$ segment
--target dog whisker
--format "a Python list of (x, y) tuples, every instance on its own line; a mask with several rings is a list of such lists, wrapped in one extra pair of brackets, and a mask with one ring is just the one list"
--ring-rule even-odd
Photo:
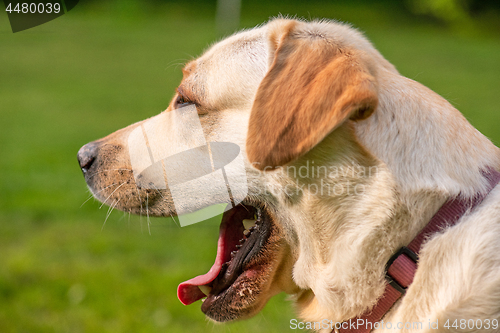
[(148, 206), (148, 193), (146, 193), (146, 205), (147, 219), (147, 223), (149, 234), (150, 235), (151, 235), (150, 222)]
[[(90, 199), (94, 197), (94, 194), (89, 190), (87, 191), (90, 193), (90, 197), (84, 201), (80, 207), (81, 208), (82, 208), (84, 204), (88, 202)], [(115, 184), (112, 184), (94, 193), (97, 194), (114, 185), (117, 185), (117, 183), (113, 183)]]
[(119, 221), (124, 220), (126, 216), (126, 212), (123, 212), (123, 216), (121, 217), (120, 217)]
[(88, 202), (88, 201), (94, 197), (91, 193), (90, 196), (83, 202), (79, 208), (82, 208), (84, 204)]
[(102, 232), (109, 217), (116, 206), (121, 199), (118, 199), (114, 201), (113, 204), (109, 207), (105, 220), (101, 229), (101, 233)]
[(113, 191), (104, 201), (99, 208), (100, 210), (102, 207), (113, 194), (122, 186), (126, 184), (125, 182), (121, 184), (114, 190)]
[(140, 211), (139, 218), (141, 229), (141, 233), (143, 233), (143, 224), (142, 219), (143, 211), (142, 200), (141, 202)]
[(165, 198), (159, 190), (153, 183), (152, 185), (158, 193), (159, 195), (160, 193), (160, 195), (164, 200)]
[(180, 224), (181, 223), (179, 223), (175, 220), (174, 215), (170, 212), (171, 210), (169, 209), (169, 215), (172, 221), (179, 227), (181, 227)]

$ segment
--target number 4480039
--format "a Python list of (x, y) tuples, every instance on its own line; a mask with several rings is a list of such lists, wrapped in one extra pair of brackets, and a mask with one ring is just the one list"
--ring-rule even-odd
[(17, 3), (12, 9), (12, 3), (8, 3), (7, 8), (6, 6), (6, 11), (10, 13), (14, 12), (19, 13), (29, 13), (33, 14), (38, 13), (48, 13), (46, 14), (54, 13), (58, 13), (61, 11), (61, 7), (60, 3), (21, 3)]
[(499, 326), (498, 319), (476, 319), (478, 320), (471, 319), (465, 320), (467, 319), (455, 319), (452, 323), (450, 319), (449, 319), (445, 322), (444, 327), (448, 329), (454, 328), (455, 329), (467, 329), (471, 330), (484, 329), (489, 330), (487, 329), (492, 329), (496, 330)]

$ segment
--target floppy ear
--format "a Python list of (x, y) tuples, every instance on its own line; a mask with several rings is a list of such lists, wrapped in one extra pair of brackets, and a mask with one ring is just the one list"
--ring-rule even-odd
[(341, 49), (322, 35), (298, 29), (302, 23), (295, 21), (281, 21), (275, 22), (270, 28), (269, 36), (271, 52), (271, 66), (258, 88), (250, 116), (246, 147), (248, 159), (255, 167), (261, 170), (286, 164), (296, 159), (310, 150), (329, 134), (348, 119), (357, 120), (368, 118), (375, 109), (378, 102), (375, 78), (370, 73), (358, 51)]

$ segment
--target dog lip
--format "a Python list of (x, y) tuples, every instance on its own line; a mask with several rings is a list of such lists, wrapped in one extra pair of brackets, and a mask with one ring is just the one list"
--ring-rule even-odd
[(233, 284), (237, 277), (242, 274), (255, 255), (259, 253), (269, 235), (270, 231), (267, 218), (265, 214), (262, 214), (261, 220), (262, 219), (242, 245), (241, 249), (237, 251), (233, 258), (224, 264), (222, 270), (216, 278), (211, 284), (212, 288), (211, 294), (219, 294)]
[[(218, 294), (227, 289), (245, 270), (244, 268), (250, 263), (254, 255), (258, 253), (264, 244), (270, 232), (265, 213), (260, 227), (254, 229), (243, 244), (239, 251), (238, 246), (243, 236), (244, 227), (241, 220), (253, 217), (254, 213), (260, 210), (253, 205), (249, 204), (240, 204), (223, 215), (219, 235), (217, 254), (215, 262), (208, 273), (196, 277), (180, 284), (177, 291), (179, 300), (185, 305), (190, 304), (207, 296), (200, 290), (199, 286), (206, 286), (213, 287), (210, 296)], [(237, 250), (236, 255), (232, 256), (230, 253)]]

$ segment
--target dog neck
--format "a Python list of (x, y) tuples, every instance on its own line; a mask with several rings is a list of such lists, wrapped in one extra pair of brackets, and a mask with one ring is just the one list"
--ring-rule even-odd
[(380, 95), (378, 109), (368, 120), (356, 123), (356, 135), (364, 147), (386, 165), (394, 176), (402, 195), (423, 191), (439, 192), (448, 197), (460, 195), (470, 198), (477, 193), (484, 193), (488, 187), (481, 172), (489, 167), (500, 168), (500, 151), (491, 142), (468, 122), (463, 115), (442, 97), (419, 83), (394, 73), (381, 69), (378, 78)]
[[(316, 161), (316, 164), (328, 166), (329, 170), (341, 170), (337, 173), (331, 172), (327, 180), (321, 179), (322, 188), (333, 189), (331, 194), (322, 196), (305, 194), (292, 216), (299, 216), (293, 224), (312, 229), (305, 233), (298, 233), (299, 255), (293, 274), (295, 282), (304, 290), (297, 295), (297, 304), (302, 318), (311, 321), (320, 321), (326, 318), (335, 321), (342, 321), (363, 313), (367, 307), (371, 306), (383, 292), (385, 285), (385, 264), (396, 250), (410, 241), (447, 199), (443, 194), (423, 190), (403, 200), (399, 194), (399, 185), (387, 165), (372, 154), (356, 139), (354, 124), (348, 123), (334, 132), (296, 164), (298, 168), (308, 161)], [(314, 242), (309, 239), (300, 239), (301, 235), (313, 235)], [(320, 185), (320, 180), (314, 176), (307, 179)], [(324, 278), (317, 279), (318, 274)]]
[[(337, 162), (347, 168), (352, 163), (377, 172), (364, 175), (364, 194), (311, 199), (328, 201), (321, 205), (306, 205), (310, 207), (327, 206), (331, 212), (305, 211), (312, 216), (320, 217), (313, 221), (316, 229), (328, 232), (315, 238), (323, 240), (315, 245), (327, 250), (313, 252), (326, 254), (326, 258), (315, 258), (314, 254), (304, 255), (305, 250), (301, 248), (294, 272), (296, 283), (305, 290), (297, 295), (297, 304), (302, 318), (312, 321), (319, 321), (326, 318), (336, 321), (342, 321), (359, 315), (374, 304), (385, 288), (385, 264), (395, 251), (410, 242), (448, 199), (456, 196), (471, 197), (487, 190), (488, 184), (481, 172), (490, 167), (500, 169), (500, 151), (485, 137), (469, 124), (465, 118), (445, 100), (418, 83), (388, 72), (380, 76), (379, 84), (383, 86), (377, 111), (366, 120), (344, 126), (326, 138), (312, 154), (320, 157), (322, 147), (343, 147), (337, 152)], [(340, 174), (333, 182), (347, 182), (349, 177)], [(306, 240), (299, 240), (302, 247), (311, 244)], [(311, 274), (299, 273), (306, 268)], [(313, 267), (310, 262), (323, 262)], [(318, 274), (327, 278), (313, 279)]]

